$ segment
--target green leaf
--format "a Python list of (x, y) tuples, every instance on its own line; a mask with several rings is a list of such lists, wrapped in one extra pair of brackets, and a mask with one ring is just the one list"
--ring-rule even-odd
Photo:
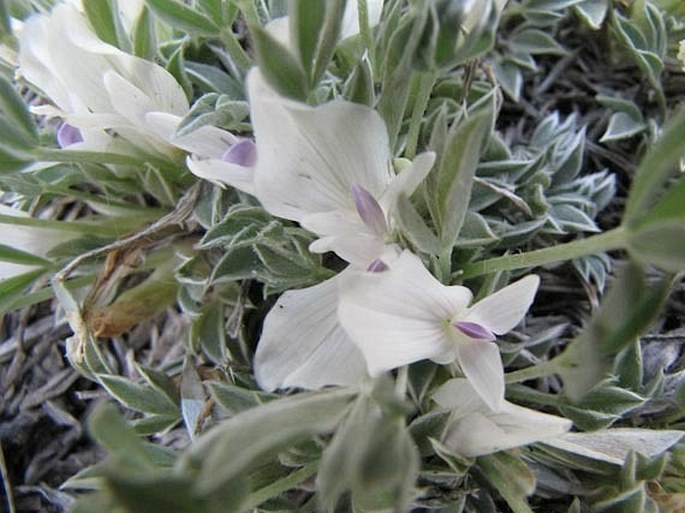
[(314, 54), (314, 63), (311, 74), (311, 79), (310, 83), (313, 87), (323, 75), (335, 51), (340, 35), (344, 10), (345, 10), (346, 0), (329, 0), (325, 2), (326, 7), (325, 18), (321, 29), (319, 41)]
[(144, 443), (127, 423), (112, 404), (102, 403), (93, 413), (89, 420), (89, 430), (97, 442), (128, 467), (144, 471), (151, 471), (156, 467)]
[(228, 74), (214, 66), (196, 62), (188, 61), (186, 64), (186, 72), (191, 79), (200, 84), (203, 89), (213, 91), (220, 94), (226, 94), (230, 99), (237, 100), (241, 100), (246, 97), (241, 84)]
[(670, 289), (671, 280), (668, 275), (655, 282), (648, 281), (644, 271), (639, 265), (630, 262), (622, 271), (618, 278), (612, 283), (599, 308), (581, 334), (573, 340), (564, 353), (558, 358), (559, 372), (564, 382), (564, 392), (572, 401), (577, 402), (611, 371), (615, 356), (631, 343), (649, 327), (660, 311)]
[(230, 414), (234, 415), (246, 410), (259, 406), (264, 400), (261, 393), (257, 391), (217, 382), (206, 382), (212, 396), (217, 403)]
[(4, 42), (10, 39), (12, 34), (11, 19), (9, 11), (5, 2), (0, 2), (0, 41)]
[(544, 54), (559, 55), (563, 55), (565, 52), (564, 48), (559, 45), (551, 35), (540, 30), (534, 29), (526, 29), (512, 35), (508, 40), (508, 44), (516, 51), (533, 55)]
[(145, 0), (147, 4), (154, 14), (175, 28), (196, 36), (200, 36), (213, 37), (218, 35), (220, 31), (219, 27), (211, 20), (199, 12), (189, 7), (177, 0)]
[(607, 15), (610, 4), (610, 0), (585, 0), (573, 7), (577, 15), (582, 19), (592, 28), (596, 30), (599, 30)]
[(439, 240), (432, 230), (428, 227), (423, 219), (406, 195), (402, 194), (398, 199), (396, 214), (396, 219), (402, 232), (416, 249), (430, 255), (439, 255), (441, 247)]
[(309, 90), (308, 86), (309, 82), (305, 71), (297, 60), (287, 48), (280, 43), (262, 27), (254, 25), (250, 29), (255, 45), (256, 57), (260, 70), (268, 82), (282, 95), (302, 101), (306, 100)]
[(173, 380), (165, 372), (147, 367), (136, 362), (135, 366), (137, 371), (139, 372), (150, 386), (167, 399), (170, 405), (177, 409), (180, 400), (179, 391)]
[(115, 20), (114, 13), (111, 0), (90, 0), (82, 4), (85, 13), (93, 29), (99, 38), (112, 46), (119, 47), (119, 41), (117, 27)]
[(656, 201), (671, 178), (679, 174), (681, 158), (685, 155), (685, 139), (682, 135), (685, 131), (685, 108), (681, 108), (666, 126), (660, 139), (650, 149), (641, 161), (634, 178), (626, 206), (624, 225), (629, 226), (639, 222), (641, 217), (645, 214)]
[(523, 77), (520, 69), (518, 65), (509, 61), (499, 61), (495, 63), (495, 71), (499, 84), (507, 95), (515, 102), (519, 102), (523, 83)]
[(466, 214), (476, 169), (480, 160), (481, 153), (492, 130), (494, 113), (491, 107), (478, 112), (459, 123), (452, 126), (448, 135), (448, 141), (437, 170), (433, 188), (433, 192), (436, 204), (434, 210), (437, 214), (436, 225), (438, 229), (443, 249), (452, 248), (463, 224)]
[(33, 119), (20, 95), (16, 91), (12, 85), (4, 76), (0, 75), (0, 108), (6, 116), (13, 120), (17, 127), (28, 141), (37, 142), (37, 137), (36, 128)]
[(528, 504), (526, 498), (534, 492), (536, 480), (535, 475), (520, 457), (503, 451), (494, 454), (478, 457), (477, 462), (478, 467), (486, 479), (499, 493), (515, 513), (529, 513), (533, 511)]
[(260, 258), (251, 246), (244, 247), (232, 248), (228, 250), (214, 269), (211, 278), (211, 283), (219, 283), (245, 279), (256, 278), (263, 268)]
[(334, 512), (343, 494), (349, 492), (356, 511), (405, 511), (411, 498), (418, 468), (417, 452), (405, 427), (403, 416), (392, 417), (383, 413), (379, 405), (370, 397), (360, 397), (324, 452), (317, 481), (320, 497), (326, 511)]
[(225, 17), (229, 8), (231, 8), (227, 5), (231, 3), (224, 0), (196, 0), (196, 5), (211, 17), (215, 24), (222, 26), (227, 21)]
[(623, 112), (627, 114), (636, 121), (643, 122), (644, 120), (641, 109), (632, 101), (617, 97), (599, 94), (594, 97), (600, 104), (617, 112)]
[(370, 63), (367, 59), (360, 59), (356, 65), (345, 85), (343, 96), (350, 101), (361, 104), (370, 106), (374, 105), (375, 97), (373, 73)]
[(290, 36), (294, 47), (298, 52), (300, 61), (306, 73), (310, 76), (315, 62), (315, 57), (319, 40), (319, 35), (323, 26), (328, 2), (312, 2), (308, 0), (289, 0), (288, 4)]
[(49, 266), (51, 262), (38, 256), (19, 250), (3, 244), (0, 244), (0, 262), (8, 262), (30, 266), (39, 266), (44, 267)]
[(668, 189), (649, 212), (634, 225), (629, 228), (628, 249), (635, 258), (673, 272), (679, 272), (685, 268), (685, 179), (682, 178)]
[(178, 125), (177, 132), (178, 136), (186, 135), (205, 125), (210, 125), (227, 129), (234, 128), (249, 115), (249, 106), (247, 102), (231, 100), (229, 96), (215, 93), (207, 93), (195, 101), (190, 110)]
[(136, 21), (132, 30), (133, 48), (134, 55), (148, 60), (152, 60), (156, 54), (157, 46), (157, 41), (154, 23), (154, 20), (147, 6), (143, 6), (140, 15)]
[(542, 443), (591, 459), (621, 466), (630, 452), (634, 451), (649, 458), (655, 458), (677, 443), (683, 436), (683, 431), (630, 428), (615, 428), (587, 433), (567, 433), (555, 439), (546, 440)]
[(430, 439), (434, 440), (441, 438), (450, 418), (451, 412), (447, 411), (434, 411), (414, 419), (409, 426), (409, 430), (414, 440), (418, 447), (421, 456), (426, 457), (434, 454), (434, 449)]
[(175, 405), (171, 405), (166, 397), (152, 388), (138, 384), (126, 378), (114, 375), (101, 374), (97, 376), (98, 380), (107, 391), (111, 395), (127, 407), (144, 413), (164, 415), (174, 415), (178, 414), (178, 410)]
[(16, 301), (24, 296), (27, 288), (46, 272), (44, 269), (36, 269), (22, 274), (5, 279), (0, 281), (0, 314), (3, 314), (15, 308)]
[(181, 86), (185, 93), (186, 97), (192, 97), (193, 92), (190, 80), (186, 72), (184, 55), (185, 45), (181, 44), (171, 55), (167, 63), (166, 68)]
[(123, 470), (114, 469), (108, 473), (106, 480), (107, 489), (119, 505), (123, 506), (126, 513), (149, 513), (154, 511), (174, 513), (224, 513), (228, 511), (243, 511), (241, 505), (247, 493), (244, 480), (240, 479), (228, 484), (225, 488), (209, 496), (204, 496), (195, 490), (195, 483), (187, 476), (173, 474), (169, 472), (154, 472), (138, 475), (133, 475)]
[(604, 142), (625, 139), (644, 131), (647, 127), (645, 123), (632, 117), (628, 114), (623, 112), (617, 112), (612, 115), (610, 119), (606, 130), (600, 139), (600, 142)]
[(348, 389), (334, 388), (316, 393), (303, 393), (268, 403), (245, 411), (229, 419), (199, 438), (182, 460), (184, 464), (198, 469), (197, 489), (204, 493), (211, 493), (224, 487), (251, 466), (255, 465), (267, 458), (273, 458), (277, 452), (299, 441), (305, 440), (313, 435), (329, 433), (334, 430), (340, 421), (347, 413), (349, 403), (356, 393)]
[(212, 301), (203, 306), (198, 318), (193, 321), (191, 332), (191, 336), (194, 342), (195, 347), (200, 346), (209, 356), (212, 360), (217, 363), (231, 359), (228, 348), (226, 344), (226, 336), (225, 305), (220, 301)]

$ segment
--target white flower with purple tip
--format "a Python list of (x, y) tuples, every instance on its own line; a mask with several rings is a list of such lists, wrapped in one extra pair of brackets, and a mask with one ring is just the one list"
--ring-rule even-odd
[(441, 408), (453, 410), (442, 438), (444, 444), (456, 453), (469, 457), (476, 457), (541, 441), (547, 441), (561, 436), (571, 428), (572, 422), (564, 418), (543, 413), (503, 401), (497, 411), (492, 411), (466, 379), (456, 378), (444, 383), (431, 397)]
[(339, 282), (340, 290), (338, 317), (343, 328), (364, 355), (370, 374), (374, 376), (386, 371), (424, 359), (431, 359), (437, 363), (446, 364), (456, 361), (467, 379), (489, 407), (496, 411), (504, 401), (504, 372), (498, 348), (494, 341), (496, 337), (509, 331), (521, 321), (533, 301), (540, 279), (532, 274), (471, 305), (473, 294), (464, 286), (445, 286), (431, 275), (418, 257), (405, 250), (397, 257), (383, 255), (384, 272), (372, 273), (359, 271), (349, 274)]
[(381, 253), (390, 235), (394, 210), (400, 193), (410, 195), (431, 169), (435, 158), (433, 153), (420, 154), (409, 167), (396, 174), (391, 165), (391, 154), (386, 126), (377, 112), (365, 106), (340, 100), (313, 107), (280, 96), (268, 85), (258, 70), (253, 69), (248, 76), (247, 82), (258, 157), (254, 177), (254, 193), (265, 209), (274, 215), (298, 222), (321, 237), (309, 248), (316, 252), (333, 251), (349, 262), (365, 267)]
[(175, 137), (176, 130), (183, 116), (188, 113), (189, 105), (183, 89), (168, 71), (152, 62), (126, 53), (98, 38), (86, 18), (74, 4), (62, 3), (55, 6), (50, 14), (33, 16), (26, 21), (19, 35), (20, 50), (18, 74), (42, 91), (55, 104), (35, 106), (31, 110), (36, 114), (61, 118), (65, 121), (57, 135), (59, 145), (63, 148), (98, 151), (118, 151), (110, 134), (114, 133), (129, 144), (152, 154), (180, 156), (179, 148), (204, 154), (215, 152), (223, 153), (238, 139), (219, 128), (205, 126), (184, 137)]

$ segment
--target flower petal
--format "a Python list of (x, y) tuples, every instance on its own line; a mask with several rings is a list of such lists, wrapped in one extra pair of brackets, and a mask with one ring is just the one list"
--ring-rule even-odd
[(425, 152), (415, 157), (414, 161), (407, 167), (401, 170), (395, 175), (387, 188), (379, 198), (379, 202), (385, 211), (391, 214), (395, 210), (397, 201), (400, 194), (404, 194), (409, 197), (425, 178), (432, 168), (434, 164), (436, 156), (434, 152)]
[(358, 183), (377, 198), (390, 180), (390, 153), (387, 131), (379, 113), (367, 107), (344, 101), (334, 101), (315, 108), (281, 97), (269, 87), (257, 69), (252, 69), (247, 80), (256, 145), (259, 157), (255, 182), (256, 195), (265, 208), (274, 215), (297, 221), (309, 214), (339, 210), (355, 210), (351, 193), (353, 184)]
[(320, 253), (332, 251), (348, 262), (364, 269), (376, 258), (381, 254), (385, 247), (384, 239), (371, 232), (369, 227), (362, 222), (356, 212), (334, 211), (309, 215), (302, 218), (300, 222), (303, 227), (322, 237), (310, 245), (310, 251)]
[(529, 275), (503, 288), (473, 305), (458, 321), (474, 322), (481, 325), (500, 335), (509, 331), (521, 322), (533, 301), (540, 281), (539, 277), (535, 275)]
[(145, 123), (162, 139), (178, 147), (203, 159), (212, 158), (219, 159), (226, 149), (237, 142), (238, 138), (229, 132), (209, 125), (203, 126), (183, 136), (177, 136), (176, 132), (182, 117), (166, 112), (148, 112), (145, 116)]
[(471, 298), (471, 293), (465, 286), (446, 287), (439, 283), (426, 269), (420, 259), (407, 250), (394, 260), (382, 257), (389, 269), (382, 273), (352, 272), (344, 279), (340, 279), (340, 302), (338, 313), (341, 324), (364, 355), (372, 375), (420, 360), (443, 354), (453, 347), (447, 331), (453, 329), (446, 321), (457, 311), (465, 308)]
[(445, 442), (450, 448), (463, 455), (474, 457), (520, 446), (560, 436), (570, 429), (572, 422), (562, 417), (545, 414), (504, 401), (499, 412), (491, 411), (467, 380), (459, 378), (446, 382), (431, 396), (441, 407), (453, 410), (452, 419), (445, 433)]
[(562, 417), (547, 414), (506, 402), (501, 412), (494, 414), (490, 417), (505, 433), (504, 437), (496, 442), (495, 450), (503, 450), (558, 437), (567, 432), (572, 426), (572, 422)]
[(460, 334), (455, 331), (453, 335), (458, 341), (457, 346), (457, 356), (461, 369), (471, 385), (491, 410), (498, 411), (504, 402), (504, 371), (498, 347), (495, 343), (490, 342), (469, 340), (466, 336)]
[(459, 416), (464, 416), (483, 409), (486, 405), (466, 379), (462, 378), (455, 378), (449, 380), (442, 385), (432, 394), (431, 399), (437, 403), (441, 408), (453, 410)]
[(289, 291), (283, 294), (266, 317), (255, 357), (255, 375), (260, 386), (268, 391), (278, 388), (297, 387), (315, 389), (328, 385), (357, 385), (368, 377), (362, 354), (351, 342), (337, 321), (338, 291), (337, 281), (346, 273), (343, 273), (318, 285), (304, 289)]
[(229, 163), (219, 159), (198, 159), (189, 156), (186, 160), (186, 164), (189, 170), (198, 177), (205, 179), (220, 186), (228, 185), (249, 194), (254, 194), (254, 168), (251, 168)]

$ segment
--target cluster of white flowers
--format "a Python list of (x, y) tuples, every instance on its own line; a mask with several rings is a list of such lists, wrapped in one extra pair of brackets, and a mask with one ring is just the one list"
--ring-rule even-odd
[[(266, 390), (293, 387), (314, 389), (329, 385), (357, 386), (384, 372), (426, 359), (448, 366), (462, 377), (447, 381), (432, 397), (439, 407), (453, 411), (444, 439), (453, 450), (470, 457), (558, 436), (571, 428), (568, 420), (516, 406), (505, 401), (504, 370), (495, 337), (515, 328), (532, 304), (540, 280), (536, 276), (526, 277), (471, 305), (473, 293), (463, 285), (445, 286), (433, 277), (418, 257), (394, 242), (396, 204), (401, 194), (410, 195), (430, 172), (436, 156), (429, 152), (421, 154), (399, 172), (393, 168), (388, 134), (381, 116), (372, 108), (338, 99), (315, 107), (280, 96), (267, 82), (258, 68), (251, 69), (246, 79), (254, 141), (240, 138), (209, 125), (179, 138), (175, 130), (190, 107), (182, 88), (168, 72), (152, 62), (130, 55), (99, 40), (74, 4), (59, 4), (50, 15), (31, 18), (22, 29), (19, 74), (45, 93), (55, 105), (35, 108), (37, 114), (57, 116), (64, 121), (57, 138), (64, 149), (113, 150), (117, 139), (147, 153), (167, 155), (182, 150), (187, 153), (187, 168), (197, 176), (252, 194), (270, 214), (299, 223), (319, 237), (309, 248), (314, 252), (333, 252), (350, 264), (341, 274), (313, 287), (284, 292), (266, 318), (254, 361), (256, 380)], [(348, 2), (344, 37), (358, 32), (356, 2)], [(371, 25), (378, 22), (382, 2), (368, 1)], [(270, 27), (287, 45), (282, 19)]]

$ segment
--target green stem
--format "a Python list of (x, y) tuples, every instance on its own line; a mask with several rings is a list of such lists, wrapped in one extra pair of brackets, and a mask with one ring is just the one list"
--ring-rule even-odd
[[(374, 63), (376, 62), (375, 49), (375, 44), (372, 31), (369, 25), (368, 8), (367, 0), (358, 0), (358, 18), (362, 42), (366, 48), (369, 61), (371, 65), (371, 69), (375, 70)], [(352, 2), (356, 0), (348, 0)]]
[(551, 375), (558, 371), (558, 367), (555, 362), (555, 360), (551, 360), (543, 363), (522, 369), (505, 374), (505, 381), (507, 384), (512, 383), (516, 383)]
[(45, 162), (84, 163), (115, 164), (141, 166), (141, 159), (134, 157), (114, 153), (66, 150), (46, 148), (38, 148), (33, 151), (33, 156), (38, 160)]
[(0, 214), (0, 224), (9, 224), (19, 226), (25, 226), (64, 232), (70, 232), (82, 234), (93, 234), (117, 237), (121, 236), (121, 228), (116, 226), (110, 226), (100, 223), (96, 223), (73, 221), (64, 221), (44, 219), (40, 219), (29, 217), (21, 217), (10, 215)]
[(238, 78), (242, 78), (252, 65), (252, 61), (248, 55), (237, 40), (234, 33), (230, 29), (222, 31), (221, 35), (221, 39), (224, 44), (226, 49), (233, 60), (238, 69), (236, 71), (240, 73), (241, 77), (235, 77)]
[(438, 259), (439, 277), (440, 281), (445, 284), (450, 284), (451, 279), (452, 257), (452, 247), (442, 250)]
[(507, 399), (511, 399), (548, 406), (558, 407), (566, 404), (564, 400), (559, 395), (540, 392), (527, 386), (516, 384), (512, 384), (506, 388), (506, 395)]
[(469, 264), (463, 270), (459, 277), (465, 279), (501, 271), (529, 268), (551, 263), (563, 261), (612, 250), (621, 249), (626, 246), (626, 230), (622, 226), (598, 235), (525, 253), (513, 255), (507, 255)]
[(319, 461), (315, 461), (305, 466), (283, 478), (271, 484), (256, 491), (249, 496), (243, 508), (245, 511), (250, 510), (261, 504), (267, 500), (280, 494), (294, 487), (298, 484), (315, 474), (318, 471)]
[(414, 102), (413, 109), (408, 132), (405, 152), (405, 156), (409, 159), (413, 159), (416, 154), (421, 125), (423, 118), (437, 76), (438, 75), (434, 72), (420, 74), (419, 81)]
[(247, 23), (248, 27), (257, 26), (261, 26), (261, 22), (255, 1), (249, 0), (245, 0), (238, 3), (240, 9)]

